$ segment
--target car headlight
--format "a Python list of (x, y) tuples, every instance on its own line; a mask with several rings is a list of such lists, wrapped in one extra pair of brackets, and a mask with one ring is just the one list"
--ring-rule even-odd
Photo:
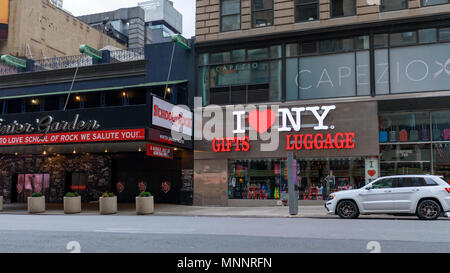
[(328, 197), (327, 201), (330, 201), (334, 199), (335, 198), (335, 194), (330, 194)]

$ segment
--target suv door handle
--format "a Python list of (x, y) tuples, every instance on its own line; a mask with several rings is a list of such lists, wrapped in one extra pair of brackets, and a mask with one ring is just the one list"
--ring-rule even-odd
[(393, 192), (390, 190), (386, 190), (383, 192), (388, 193)]

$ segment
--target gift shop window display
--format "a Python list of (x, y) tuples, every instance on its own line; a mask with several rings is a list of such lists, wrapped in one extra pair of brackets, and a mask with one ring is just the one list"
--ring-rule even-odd
[(450, 110), (444, 111), (428, 111), (409, 113), (384, 113), (380, 115), (380, 143), (381, 159), (380, 163), (381, 173), (383, 176), (400, 174), (433, 174), (443, 176), (446, 181), (450, 181)]
[(278, 159), (257, 159), (255, 160), (235, 160), (230, 162), (229, 191), (229, 198), (234, 199), (272, 200), (276, 199), (280, 199), (280, 194), (287, 191), (287, 170), (285, 167), (285, 161)]
[(299, 200), (322, 200), (330, 193), (334, 192), (359, 188), (365, 185), (365, 161), (361, 158), (330, 158), (326, 159), (309, 159), (305, 160), (299, 159), (297, 162), (297, 166), (299, 181)]

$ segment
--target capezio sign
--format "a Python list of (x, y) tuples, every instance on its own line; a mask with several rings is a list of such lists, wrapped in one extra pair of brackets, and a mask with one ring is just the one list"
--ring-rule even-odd
[[(297, 150), (318, 150), (341, 149), (355, 149), (355, 132), (333, 132), (323, 133), (319, 131), (328, 131), (336, 129), (334, 125), (325, 125), (325, 121), (330, 112), (336, 110), (336, 105), (329, 106), (300, 107), (288, 108), (278, 108), (278, 115), (269, 108), (263, 111), (255, 110), (248, 114), (248, 123), (251, 128), (260, 134), (262, 134), (272, 129), (276, 123), (277, 115), (281, 121), (277, 129), (278, 133), (289, 133), (285, 135), (286, 141), (286, 145), (285, 149), (288, 151)], [(236, 137), (214, 138), (212, 142), (212, 148), (214, 152), (246, 152), (250, 150), (250, 138), (247, 136), (234, 136)], [(302, 128), (302, 116), (307, 113), (313, 115), (317, 123), (313, 128), (316, 133), (302, 134), (288, 134), (291, 132), (300, 132)], [(245, 121), (246, 111), (236, 111), (232, 113), (237, 119), (237, 123), (233, 134), (246, 134)]]
[(192, 136), (193, 134), (193, 116), (192, 112), (185, 109), (179, 106), (176, 106), (167, 102), (156, 97), (153, 97), (152, 118), (152, 124), (161, 127), (171, 130), (173, 132), (177, 132), (185, 135)]

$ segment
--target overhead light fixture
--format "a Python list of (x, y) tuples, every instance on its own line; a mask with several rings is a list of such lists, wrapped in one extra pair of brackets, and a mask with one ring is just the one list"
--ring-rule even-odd
[(18, 156), (18, 152), (15, 152), (15, 156)]
[(141, 152), (142, 152), (142, 148), (139, 148), (138, 151)]
[(122, 97), (126, 97), (127, 96), (127, 92), (123, 91), (122, 93)]
[(166, 90), (166, 91), (169, 95), (172, 91), (172, 90), (169, 86)]
[(77, 153), (75, 149), (74, 149), (72, 153), (75, 154)]
[(43, 155), (47, 155), (47, 153), (44, 149), (43, 154)]
[(108, 153), (108, 149), (104, 149), (106, 150), (103, 152)]
[(81, 101), (81, 97), (79, 96), (75, 96), (75, 100), (77, 101)]
[(32, 99), (31, 102), (31, 104), (36, 105), (40, 104), (39, 103), (39, 100), (37, 99)]

